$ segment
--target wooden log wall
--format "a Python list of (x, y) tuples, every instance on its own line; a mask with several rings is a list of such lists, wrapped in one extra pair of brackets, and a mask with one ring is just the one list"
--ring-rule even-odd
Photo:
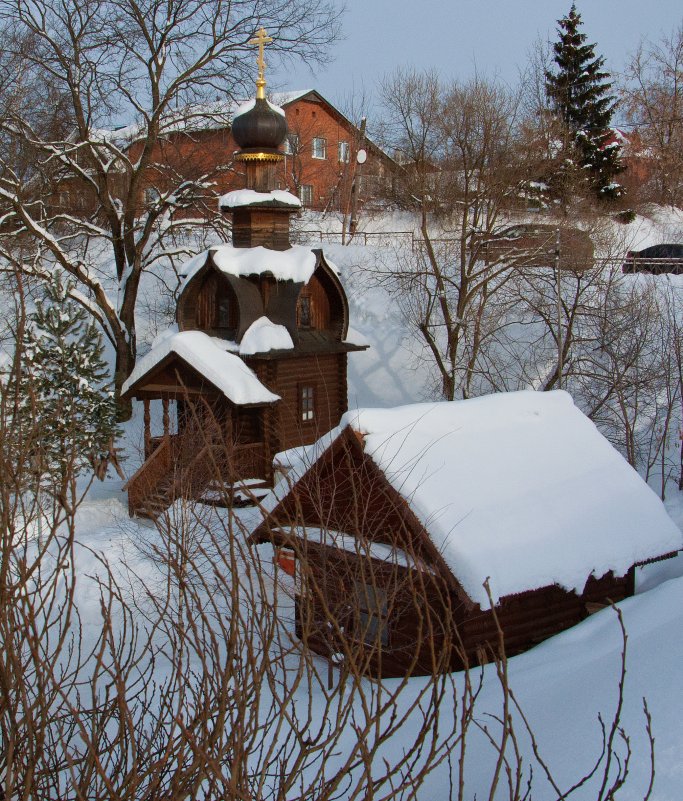
[[(328, 353), (275, 360), (247, 360), (248, 365), (255, 371), (260, 381), (283, 399), (277, 405), (271, 431), (277, 452), (303, 444), (311, 444), (329, 430), (337, 425), (347, 406), (345, 371), (346, 354)], [(303, 420), (301, 410), (301, 390), (303, 386), (314, 387), (314, 415), (312, 420)], [(344, 371), (344, 381), (339, 379)]]
[(255, 247), (260, 245), (275, 250), (285, 250), (290, 247), (289, 232), (289, 212), (285, 210), (272, 210), (252, 208), (234, 210), (232, 236), (234, 246), (246, 248)]
[[(430, 543), (426, 541), (404, 500), (390, 487), (381, 473), (350, 438), (356, 435), (348, 431), (330, 448), (276, 511), (278, 523), (283, 526), (290, 521), (356, 536), (361, 540), (386, 543), (400, 548), (427, 565), (436, 566)], [(454, 580), (452, 584), (436, 570), (425, 579), (424, 571), (414, 571), (408, 586), (422, 582), (423, 606), (413, 609), (404, 621), (400, 614), (390, 624), (397, 629), (391, 646), (383, 656), (372, 656), (368, 670), (379, 675), (399, 675), (409, 667), (416, 648), (420, 654), (416, 670), (428, 669), (439, 661), (438, 652), (442, 646), (449, 648), (450, 669), (462, 669), (465, 659), (471, 665), (490, 658), (497, 646), (498, 634), (492, 611), (484, 611), (463, 596)], [(600, 578), (590, 578), (583, 593), (579, 595), (556, 586), (547, 587), (504, 598), (495, 610), (503, 631), (506, 653), (514, 655), (585, 619), (592, 610), (611, 601), (616, 602), (633, 593), (633, 570), (626, 577), (616, 578), (610, 573)], [(335, 555), (315, 556), (312, 566), (317, 581), (324, 584), (326, 573), (345, 575), (347, 595), (333, 585), (328, 589), (334, 607), (337, 591), (348, 602), (348, 585), (363, 574), (365, 558), (339, 552)], [(448, 621), (451, 634), (422, 642), (417, 625), (430, 613), (438, 620)], [(311, 640), (320, 654), (330, 647), (321, 638)], [(382, 571), (374, 571), (376, 581), (382, 580)]]
[[(610, 601), (617, 602), (633, 594), (633, 570), (625, 577), (614, 577), (611, 572), (599, 578), (590, 577), (583, 593), (579, 595), (556, 586), (547, 587), (503, 598), (496, 609), (497, 616), (504, 635), (506, 654), (512, 655), (525, 651), (547, 638), (575, 625), (587, 617), (592, 604), (607, 605)], [(496, 630), (492, 612), (477, 610), (461, 610), (457, 622), (469, 658), (476, 663), (478, 649), (496, 641)], [(457, 660), (455, 666), (459, 667)]]
[[(440, 588), (428, 574), (418, 575), (402, 566), (367, 558), (358, 559), (353, 553), (308, 542), (301, 553), (308, 568), (300, 585), (302, 593), (297, 602), (296, 628), (298, 636), (314, 651), (325, 657), (331, 653), (350, 652), (350, 659), (372, 676), (393, 677), (405, 675), (408, 670), (415, 676), (449, 668), (449, 652), (444, 652), (444, 644), (451, 641), (451, 633), (443, 628), (449, 617), (443, 614)], [(386, 601), (386, 612), (375, 615), (378, 625), (385, 627), (386, 644), (382, 645), (380, 632), (373, 636), (361, 614), (357, 598), (363, 595), (363, 584), (371, 595), (377, 590)], [(341, 629), (345, 642), (331, 632), (329, 621), (333, 630)], [(371, 642), (364, 642), (364, 633)]]

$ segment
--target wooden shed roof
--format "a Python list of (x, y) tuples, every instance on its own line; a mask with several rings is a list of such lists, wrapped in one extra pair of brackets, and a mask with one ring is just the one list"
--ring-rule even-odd
[[(471, 400), (384, 409), (355, 410), (344, 415), (340, 427), (309, 447), (289, 453), (290, 477), (295, 482), (310, 470), (346, 428), (355, 431), (365, 451), (428, 532), (431, 541), (460, 586), (482, 609), (491, 606), (483, 585), (488, 579), (494, 603), (503, 597), (553, 585), (581, 593), (591, 575), (598, 577), (610, 571), (621, 577), (636, 563), (670, 554), (683, 546), (681, 532), (666, 513), (660, 499), (563, 392), (521, 392), (497, 394)], [(280, 485), (268, 507), (274, 509), (290, 490), (286, 484)]]
[(199, 331), (188, 331), (168, 335), (155, 345), (148, 354), (138, 360), (134, 369), (122, 388), (124, 396), (133, 396), (146, 385), (156, 372), (174, 357), (179, 359), (235, 405), (248, 406), (269, 404), (281, 400), (279, 396), (269, 391), (239, 356), (229, 352), (225, 348), (226, 343)]

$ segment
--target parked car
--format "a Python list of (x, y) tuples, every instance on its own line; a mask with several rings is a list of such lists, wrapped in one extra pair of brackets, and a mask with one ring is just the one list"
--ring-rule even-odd
[[(555, 267), (558, 247), (558, 227), (550, 224), (517, 224), (502, 229), (492, 236), (482, 237), (475, 234), (472, 238), (472, 248), (479, 248), (482, 259), (488, 263), (511, 261), (517, 267)], [(563, 226), (559, 228), (559, 269), (583, 272), (594, 265), (594, 247), (588, 233), (578, 228)]]
[(679, 275), (683, 273), (683, 244), (675, 244), (659, 244), (636, 251), (629, 251), (626, 256), (626, 260), (622, 266), (622, 273), (646, 272), (656, 275), (666, 273)]

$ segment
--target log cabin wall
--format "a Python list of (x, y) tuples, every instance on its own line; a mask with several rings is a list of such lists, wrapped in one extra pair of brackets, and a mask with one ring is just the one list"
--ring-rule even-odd
[(260, 245), (275, 250), (284, 251), (290, 247), (289, 232), (289, 212), (285, 211), (265, 210), (241, 208), (233, 211), (233, 221), (232, 238), (234, 247), (255, 247)]
[[(259, 380), (282, 399), (277, 405), (277, 420), (273, 421), (273, 436), (277, 443), (277, 450), (285, 450), (295, 446), (311, 444), (336, 425), (347, 408), (346, 382), (339, 379), (341, 374), (346, 372), (346, 353), (323, 353), (277, 359), (246, 359), (248, 366), (255, 371)], [(312, 416), (302, 406), (302, 393), (307, 387), (313, 389)]]
[[(444, 643), (451, 643), (452, 633), (443, 627), (450, 617), (444, 613), (443, 594), (445, 588), (426, 573), (419, 574), (400, 565), (367, 558), (358, 559), (353, 553), (309, 542), (299, 554), (307, 566), (299, 586), (301, 592), (296, 603), (296, 633), (313, 651), (325, 657), (348, 650), (370, 675), (380, 677), (398, 677), (406, 674), (421, 675), (450, 668), (449, 653), (444, 651)], [(344, 633), (346, 644), (329, 631), (328, 622), (331, 617)], [(368, 598), (381, 600), (374, 609), (367, 609)], [(368, 627), (368, 617), (372, 618), (376, 629)]]
[[(348, 428), (285, 498), (275, 512), (275, 520), (284, 528), (287, 522), (346, 533), (369, 542), (381, 542), (407, 550), (409, 554), (432, 565), (430, 550), (424, 543), (406, 502), (388, 484), (384, 476), (361, 450), (360, 442), (354, 445)], [(409, 588), (421, 580), (424, 599), (421, 609), (413, 609), (413, 618), (390, 620), (389, 627), (398, 631), (394, 647), (381, 656), (371, 655), (368, 670), (376, 675), (401, 675), (412, 665), (411, 656), (417, 646), (420, 655), (415, 670), (429, 670), (445, 640), (441, 633), (433, 642), (420, 642), (417, 625), (428, 610), (438, 620), (449, 621), (453, 628), (448, 639), (450, 670), (463, 669), (465, 662), (474, 665), (497, 644), (498, 635), (493, 614), (465, 601), (461, 592), (450, 585), (447, 589), (437, 573), (429, 581), (413, 572), (413, 577), (406, 583)], [(633, 569), (625, 576), (617, 579), (610, 573), (598, 579), (591, 577), (581, 595), (553, 586), (503, 598), (495, 610), (504, 634), (506, 653), (512, 655), (522, 652), (545, 639), (576, 624), (588, 616), (587, 603), (604, 604), (618, 601), (634, 593)], [(336, 604), (336, 592), (343, 599), (343, 592), (333, 583), (337, 574), (345, 575), (347, 604), (349, 583), (361, 576), (369, 559), (338, 551), (336, 555), (311, 555), (313, 575)], [(311, 638), (311, 647), (323, 656), (328, 644), (320, 636)], [(331, 585), (326, 577), (333, 564)], [(382, 571), (374, 573), (378, 582), (382, 577)], [(407, 647), (412, 636), (412, 651)]]
[[(551, 586), (503, 598), (495, 610), (504, 634), (506, 653), (512, 655), (525, 651), (547, 638), (581, 622), (589, 615), (587, 604), (607, 604), (611, 601), (618, 602), (634, 593), (634, 572), (632, 568), (626, 576), (616, 577), (610, 572), (600, 578), (590, 577), (583, 593), (579, 595), (556, 586)], [(478, 649), (496, 640), (497, 633), (492, 613), (478, 609), (470, 610), (459, 607), (457, 622), (468, 657), (475, 663)], [(454, 667), (460, 667), (456, 658)]]

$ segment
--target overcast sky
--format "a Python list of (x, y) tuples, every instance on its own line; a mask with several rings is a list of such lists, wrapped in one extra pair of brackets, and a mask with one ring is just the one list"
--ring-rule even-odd
[[(271, 76), (282, 89), (316, 88), (333, 103), (343, 103), (345, 97), (364, 86), (368, 94), (374, 90), (378, 78), (403, 64), (423, 68), (435, 67), (445, 78), (467, 77), (476, 69), (490, 76), (498, 75), (515, 84), (519, 68), (525, 65), (529, 51), (539, 36), (556, 39), (556, 21), (570, 10), (572, 0), (346, 0), (347, 11), (343, 20), (344, 39), (333, 47), (334, 62), (314, 76), (308, 69), (289, 65), (286, 71)], [(637, 47), (642, 36), (655, 41), (663, 34), (669, 34), (683, 21), (683, 5), (680, 0), (578, 0), (577, 5), (589, 42), (596, 42), (596, 53), (605, 56), (608, 70), (616, 72), (623, 68), (627, 55)]]

